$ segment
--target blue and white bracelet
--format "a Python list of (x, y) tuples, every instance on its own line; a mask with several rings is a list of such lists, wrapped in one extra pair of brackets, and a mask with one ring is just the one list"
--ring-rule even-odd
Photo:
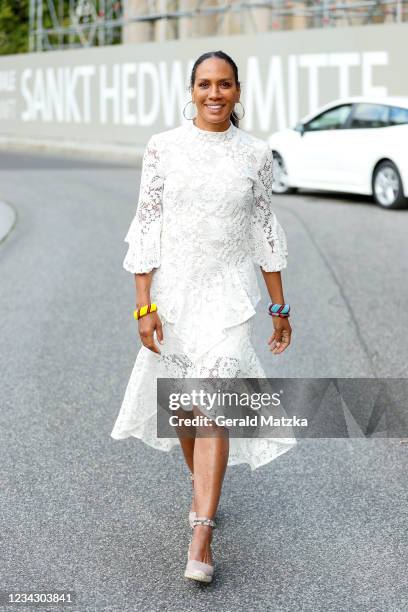
[(278, 317), (285, 318), (290, 316), (290, 305), (288, 304), (277, 304), (271, 303), (268, 308), (268, 314), (272, 316)]

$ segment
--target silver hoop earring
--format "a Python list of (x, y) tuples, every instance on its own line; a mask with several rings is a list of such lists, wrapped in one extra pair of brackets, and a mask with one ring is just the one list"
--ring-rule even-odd
[(236, 112), (235, 107), (234, 105), (234, 112), (239, 120), (242, 120), (244, 118), (245, 114), (245, 110), (241, 102), (239, 101), (235, 104), (241, 104), (242, 109), (243, 113), (241, 117), (240, 118)]
[(192, 120), (198, 115), (194, 115), (196, 116), (190, 118), (185, 116), (185, 110), (188, 105), (188, 104), (192, 103), (194, 106), (194, 103), (191, 99), (185, 106), (183, 110), (183, 116), (188, 120)]

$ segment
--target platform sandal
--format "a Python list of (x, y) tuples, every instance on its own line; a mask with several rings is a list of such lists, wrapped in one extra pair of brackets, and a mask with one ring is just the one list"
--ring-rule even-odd
[[(214, 573), (214, 566), (197, 560), (189, 560), (191, 545), (191, 540), (188, 549), (188, 559), (184, 576), (190, 579), (205, 583), (209, 583), (212, 581)], [(213, 528), (217, 527), (215, 521), (206, 517), (200, 517), (193, 520), (193, 528), (200, 524), (210, 526)]]

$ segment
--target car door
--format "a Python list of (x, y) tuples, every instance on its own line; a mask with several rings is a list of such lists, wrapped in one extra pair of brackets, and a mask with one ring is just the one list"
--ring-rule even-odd
[(337, 184), (341, 178), (341, 168), (339, 168), (339, 156), (337, 152), (339, 137), (351, 113), (352, 104), (348, 103), (331, 108), (318, 115), (304, 124), (304, 132), (300, 139), (295, 162), (296, 168), (297, 183), (303, 186), (328, 185)]
[(383, 144), (386, 128), (390, 126), (389, 119), (390, 107), (379, 103), (361, 102), (354, 105), (348, 121), (338, 142), (338, 149), (339, 163), (342, 167), (341, 178), (345, 185), (352, 190), (359, 189), (363, 192), (369, 192), (371, 184), (371, 178), (374, 162), (379, 156), (384, 155), (385, 150)]

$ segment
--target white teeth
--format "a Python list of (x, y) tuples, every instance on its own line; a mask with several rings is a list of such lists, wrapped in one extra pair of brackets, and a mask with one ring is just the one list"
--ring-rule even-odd
[(222, 107), (222, 105), (206, 105), (210, 108), (213, 109), (217, 109)]

